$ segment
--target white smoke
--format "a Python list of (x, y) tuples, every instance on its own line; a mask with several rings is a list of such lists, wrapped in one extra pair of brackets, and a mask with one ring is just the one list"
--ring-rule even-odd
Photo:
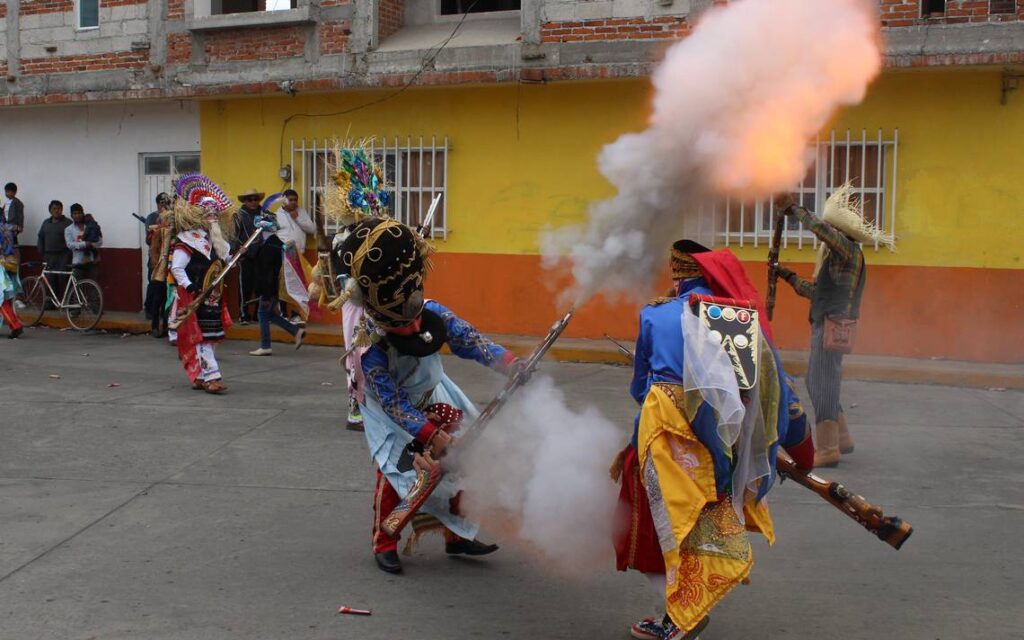
[(859, 103), (881, 67), (879, 25), (873, 0), (735, 0), (725, 7), (710, 9), (690, 36), (671, 47), (653, 76), (653, 111), (647, 130), (624, 135), (604, 148), (597, 161), (601, 172), (617, 189), (618, 195), (591, 205), (587, 223), (546, 233), (540, 242), (547, 265), (557, 264), (568, 255), (576, 283), (573, 295), (582, 300), (597, 291), (645, 294), (650, 280), (665, 262), (669, 242), (695, 230), (700, 202), (729, 195), (751, 201), (791, 188), (803, 178), (811, 158), (807, 144), (840, 106)]
[(470, 516), (481, 519), (490, 531), (518, 540), (526, 550), (540, 554), (544, 562), (566, 572), (580, 574), (594, 568), (606, 570), (612, 553), (612, 532), (618, 489), (609, 476), (608, 470), (615, 455), (626, 444), (627, 434), (591, 407), (577, 413), (568, 408), (563, 395), (551, 378), (538, 375), (505, 406), (476, 444), (458, 460), (468, 488), (463, 503)]

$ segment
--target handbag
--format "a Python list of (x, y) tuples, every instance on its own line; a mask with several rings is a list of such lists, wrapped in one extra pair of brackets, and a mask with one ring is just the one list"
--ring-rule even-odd
[(824, 322), (824, 348), (828, 351), (844, 354), (851, 354), (856, 338), (858, 320), (854, 319), (849, 319), (830, 316), (826, 316)]

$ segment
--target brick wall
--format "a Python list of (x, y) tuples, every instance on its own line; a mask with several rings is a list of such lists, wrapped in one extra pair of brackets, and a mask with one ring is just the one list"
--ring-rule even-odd
[(74, 5), (73, 0), (21, 0), (20, 5), (20, 15), (23, 16), (37, 14), (68, 12), (74, 11)]
[(348, 3), (350, 0), (321, 0), (320, 7), (327, 7), (340, 6)]
[(180, 64), (187, 63), (191, 60), (192, 37), (190, 33), (185, 32), (183, 33), (170, 33), (167, 37), (166, 64)]
[(100, 5), (101, 9), (114, 7), (141, 4), (147, 4), (148, 0), (100, 0)]
[(350, 31), (350, 23), (346, 21), (339, 23), (325, 23), (320, 25), (319, 43), (321, 55), (341, 54), (345, 52)]
[(404, 0), (380, 0), (379, 5), (379, 23), (378, 38), (383, 39), (397, 32), (404, 25)]
[(0, 19), (2, 19), (6, 17), (7, 11), (7, 7), (6, 3), (2, 3), (1, 5), (0, 3)]
[(180, 19), (184, 17), (184, 0), (167, 0), (167, 19)]
[(690, 26), (685, 17), (671, 16), (662, 16), (649, 19), (639, 18), (619, 18), (566, 22), (550, 22), (542, 24), (541, 33), (541, 42), (566, 42), (600, 40), (619, 40), (626, 39), (635, 40), (679, 38), (689, 34)]
[(1024, 0), (947, 0), (945, 14), (926, 17), (921, 16), (922, 0), (878, 0), (883, 27), (903, 27), (918, 24), (948, 24), (988, 22), (1016, 21), (1024, 19)]
[(237, 29), (211, 32), (205, 39), (204, 52), (209, 60), (221, 62), (229, 61), (275, 60), (284, 57), (296, 57), (304, 54), (306, 36), (304, 31), (295, 26)]
[(97, 54), (70, 56), (57, 56), (38, 58), (21, 58), (21, 73), (27, 76), (49, 74), (56, 74), (117, 69), (127, 69), (144, 67), (148, 60), (148, 51), (123, 51)]

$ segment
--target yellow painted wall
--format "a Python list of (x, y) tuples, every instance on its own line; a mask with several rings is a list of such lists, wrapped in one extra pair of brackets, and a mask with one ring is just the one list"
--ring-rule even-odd
[[(626, 130), (643, 128), (647, 108), (646, 81), (624, 81), (413, 89), (383, 103), (344, 116), (294, 119), (286, 129), (285, 150), (292, 139), (376, 136), (448, 136), (452, 147), (449, 165), (448, 241), (442, 246), (443, 251), (517, 254), (536, 253), (539, 228), (580, 219), (588, 200), (609, 195), (610, 188), (597, 173), (594, 160), (600, 148)], [(233, 194), (252, 186), (268, 191), (279, 188), (278, 168), (288, 160), (280, 159), (278, 148), (284, 119), (294, 113), (327, 113), (345, 110), (389, 93), (384, 91), (308, 96), (218, 100), (204, 103), (201, 112), (201, 145), (204, 170)]]
[[(411, 89), (393, 99), (348, 115), (293, 119), (284, 134), (285, 154), (291, 139), (375, 135), (448, 135), (453, 148), (449, 162), (449, 240), (440, 247), (447, 252), (536, 254), (539, 230), (581, 219), (587, 202), (608, 195), (611, 190), (597, 172), (595, 159), (600, 148), (623, 132), (643, 128), (649, 89), (645, 80), (549, 84)], [(1024, 93), (1011, 95), (1008, 106), (1000, 106), (1000, 70), (994, 69), (889, 71), (873, 85), (865, 103), (839, 114), (833, 126), (838, 129), (900, 131), (897, 213), (898, 253), (879, 251), (868, 256), (873, 264), (1021, 268), (1024, 223)], [(280, 188), (276, 170), (291, 159), (278, 153), (284, 119), (293, 114), (339, 112), (385, 95), (386, 91), (215, 100), (204, 103), (201, 112), (201, 145), (205, 170), (234, 194), (253, 185), (268, 191)], [(742, 259), (763, 261), (766, 248), (736, 250)], [(812, 261), (812, 250), (790, 250), (783, 260)]]

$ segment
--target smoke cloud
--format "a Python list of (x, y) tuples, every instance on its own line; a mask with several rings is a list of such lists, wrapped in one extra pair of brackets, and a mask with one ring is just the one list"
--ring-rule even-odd
[(459, 460), (468, 488), (463, 503), (471, 516), (482, 520), (487, 528), (504, 539), (511, 537), (523, 543), (524, 548), (539, 555), (545, 564), (566, 573), (581, 575), (593, 569), (607, 570), (612, 553), (612, 529), (618, 489), (609, 477), (608, 469), (617, 452), (624, 446), (627, 436), (623, 427), (617, 427), (592, 407), (576, 413), (567, 407), (564, 396), (550, 377), (538, 375), (501, 410), (476, 445)]
[(599, 171), (617, 188), (617, 195), (591, 205), (586, 223), (549, 232), (542, 237), (542, 251), (549, 266), (569, 260), (575, 280), (574, 298), (581, 300), (596, 292), (645, 294), (650, 280), (665, 262), (668, 242), (696, 230), (699, 203), (730, 195), (750, 202), (790, 188), (803, 178), (811, 158), (807, 144), (840, 106), (859, 103), (881, 67), (880, 34), (873, 0), (735, 0), (728, 5), (708, 11), (690, 36), (671, 47), (653, 76), (653, 111), (647, 130), (624, 135), (604, 148), (598, 159)]

